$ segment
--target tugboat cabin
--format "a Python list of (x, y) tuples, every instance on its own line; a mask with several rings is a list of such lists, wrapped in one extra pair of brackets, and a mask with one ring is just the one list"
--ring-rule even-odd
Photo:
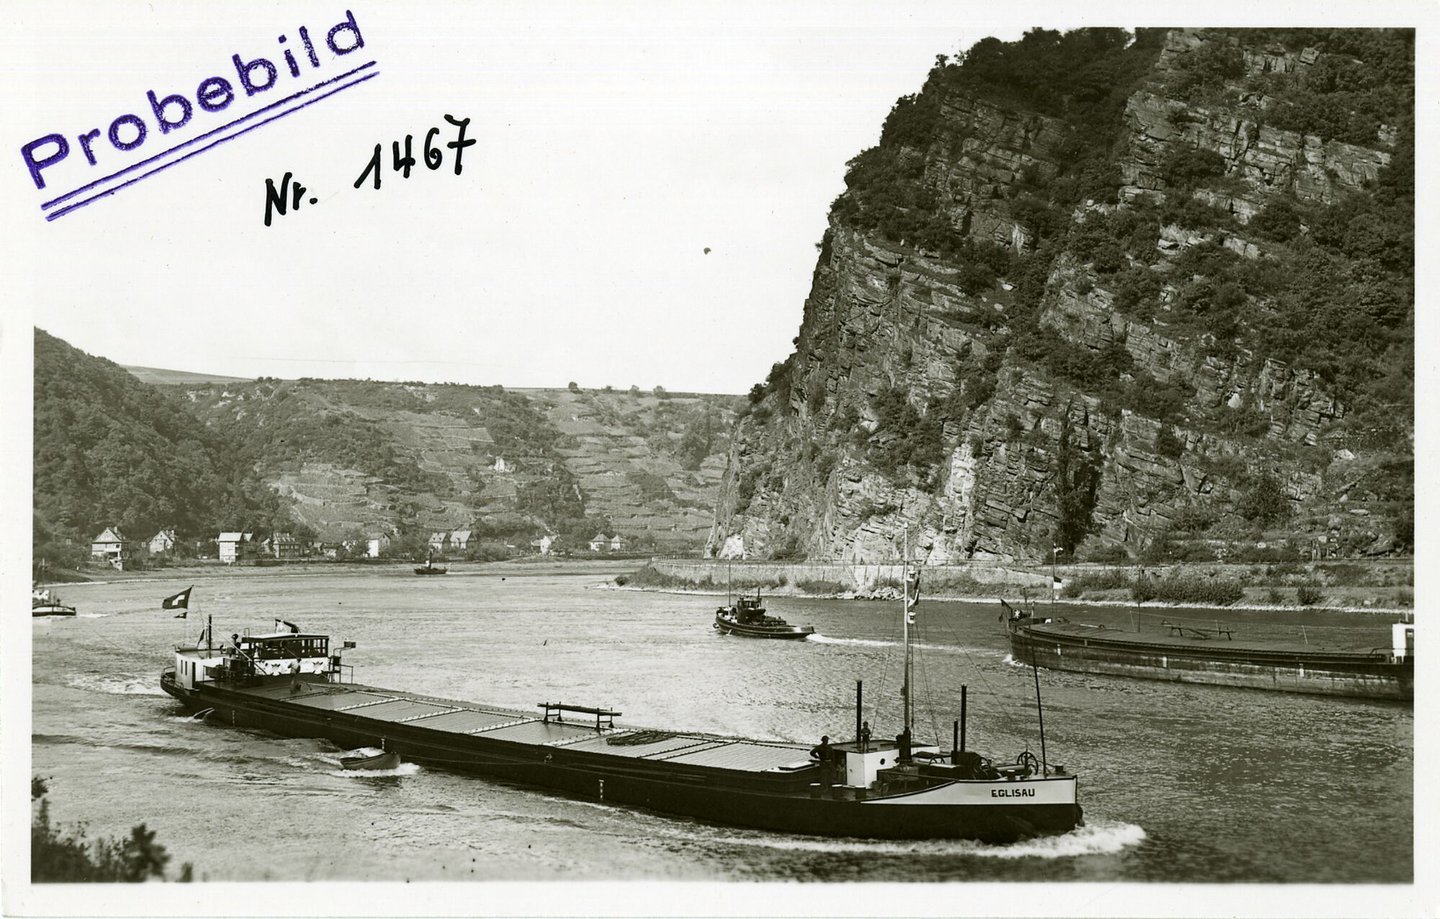
[(192, 690), (200, 682), (228, 681), (251, 682), (268, 677), (291, 677), (296, 679), (327, 680), (340, 672), (339, 652), (331, 656), (329, 635), (307, 634), (291, 629), (257, 635), (235, 634), (218, 646), (214, 646), (208, 627), (204, 647), (175, 647), (174, 681), (181, 687)]

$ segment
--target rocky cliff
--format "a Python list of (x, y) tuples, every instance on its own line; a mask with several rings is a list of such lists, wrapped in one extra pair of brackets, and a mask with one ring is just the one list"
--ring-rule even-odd
[(1404, 551), (1411, 540), (1413, 360), (1413, 60), (1409, 33), (1157, 31), (1130, 37), (1108, 29), (1061, 34), (1036, 30), (1017, 43), (982, 42), (954, 61), (942, 58), (920, 93), (897, 102), (877, 146), (856, 157), (832, 211), (793, 352), (755, 389), (732, 443), (707, 553), (859, 562), (893, 558), (904, 530), (932, 564), (975, 558), (1048, 559), (1057, 545), (1068, 557), (1173, 559)]

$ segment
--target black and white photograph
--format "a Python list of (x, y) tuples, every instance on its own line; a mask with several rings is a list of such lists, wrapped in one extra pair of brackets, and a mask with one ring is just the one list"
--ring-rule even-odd
[(1425, 413), (1434, 360), (1424, 319), (1427, 165), (1436, 78), (1431, 4), (987, 7), (970, 3), (326, 2), (20, 2), (2, 12), (5, 290), (0, 316), (0, 577), (12, 603), (28, 583), (33, 618), (3, 641), (1, 914), (19, 916), (1427, 916), (1440, 908), (1430, 860), (1436, 798), (1415, 773), (1435, 747), (1414, 722), (1435, 687), (1415, 634), (1430, 576), (1415, 460), (1438, 459)]

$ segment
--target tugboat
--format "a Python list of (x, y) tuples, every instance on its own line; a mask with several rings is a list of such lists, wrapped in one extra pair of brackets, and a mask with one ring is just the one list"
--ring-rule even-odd
[(783, 619), (768, 615), (762, 605), (758, 588), (754, 596), (740, 595), (735, 604), (718, 608), (716, 612), (713, 627), (723, 634), (733, 634), (759, 638), (792, 639), (803, 639), (815, 633), (814, 626), (792, 626)]
[(65, 616), (76, 616), (76, 609), (72, 606), (66, 605), (61, 602), (59, 597), (48, 588), (32, 588), (32, 617)]
[(423, 566), (418, 566), (413, 569), (415, 575), (442, 575), (446, 574), (448, 569), (443, 566), (435, 566), (433, 563), (433, 553), (431, 553)]
[(904, 729), (893, 739), (872, 739), (860, 705), (863, 687), (858, 684), (854, 739), (831, 744), (828, 735), (815, 747), (793, 741), (751, 740), (694, 732), (649, 729), (617, 724), (621, 711), (546, 701), (530, 712), (346, 682), (340, 652), (356, 645), (347, 641), (337, 649), (328, 636), (288, 629), (255, 635), (237, 635), (215, 648), (207, 622), (203, 648), (176, 647), (175, 665), (161, 673), (160, 687), (192, 712), (210, 710), (208, 723), (255, 727), (289, 736), (326, 738), (347, 748), (377, 747), (411, 762), (560, 791), (578, 797), (736, 826), (791, 833), (899, 839), (958, 838), (1004, 843), (1035, 836), (1064, 834), (1082, 823), (1076, 777), (1045, 761), (1042, 731), (1041, 757), (1024, 750), (1012, 764), (999, 764), (965, 748), (965, 691), (950, 750), (912, 740), (910, 619), (913, 600), (905, 593)]

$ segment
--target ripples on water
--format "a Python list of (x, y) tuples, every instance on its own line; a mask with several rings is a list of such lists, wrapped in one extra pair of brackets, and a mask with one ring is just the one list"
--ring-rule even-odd
[[(1413, 720), (1409, 707), (1042, 672), (1047, 758), (1079, 773), (1088, 825), (1065, 836), (1000, 847), (953, 841), (884, 842), (751, 832), (577, 800), (413, 765), (371, 774), (340, 769), (341, 750), (326, 742), (231, 728), (185, 716), (156, 686), (174, 642), (195, 640), (202, 623), (159, 611), (159, 598), (185, 586), (155, 581), (70, 586), (66, 598), (87, 611), (75, 620), (47, 622), (33, 629), (34, 772), (51, 777), (52, 813), (63, 823), (86, 821), (92, 835), (118, 835), (144, 820), (177, 857), (211, 880), (409, 879), (902, 880), (1401, 882), (1412, 878)], [(195, 603), (216, 616), (216, 634), (269, 628), (277, 616), (360, 645), (345, 657), (363, 683), (527, 709), (544, 700), (616, 707), (627, 724), (806, 742), (853, 731), (855, 682), (863, 678), (867, 718), (880, 734), (899, 730), (900, 631), (894, 604), (768, 598), (772, 612), (820, 632), (804, 642), (768, 642), (718, 635), (710, 626), (717, 598), (592, 589), (596, 576), (499, 576), (454, 572), (445, 578), (417, 579), (400, 570), (341, 575), (252, 575), (196, 584)], [(968, 746), (1007, 761), (1039, 746), (1032, 671), (1010, 662), (1003, 629), (989, 605), (926, 602), (917, 625), (917, 699), (917, 733), (948, 748), (962, 683), (969, 687)], [(1130, 614), (1100, 611), (1124, 624)]]

